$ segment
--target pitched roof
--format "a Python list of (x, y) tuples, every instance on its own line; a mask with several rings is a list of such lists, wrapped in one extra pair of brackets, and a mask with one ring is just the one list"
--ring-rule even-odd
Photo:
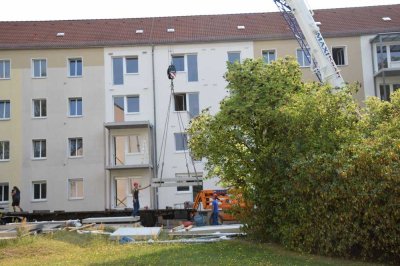
[[(292, 38), (292, 33), (279, 12), (272, 12), (268, 13), (262, 13), (186, 16), (143, 18), (80, 20), (5, 22), (0, 22), (0, 49), (61, 48), (100, 47), (119, 45), (139, 45), (183, 43), (192, 43), (216, 41), (233, 41), (281, 39)], [(394, 5), (344, 8), (315, 10), (314, 20), (322, 23), (320, 29), (324, 37), (333, 37), (356, 36), (388, 32), (400, 32), (400, 4)], [(390, 17), (391, 21), (384, 21), (382, 17)], [(167, 29), (174, 29), (174, 32), (167, 32)], [(57, 36), (57, 33), (64, 33), (63, 36)], [(244, 29), (238, 29), (238, 26), (244, 26)], [(142, 33), (137, 33), (137, 30), (142, 30)]]

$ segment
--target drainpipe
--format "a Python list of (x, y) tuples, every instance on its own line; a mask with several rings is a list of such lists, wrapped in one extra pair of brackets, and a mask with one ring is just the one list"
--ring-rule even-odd
[[(154, 59), (155, 61), (154, 54), (154, 44), (152, 44), (152, 76), (153, 96), (153, 116), (154, 121), (153, 130), (153, 139), (154, 137), (153, 146), (153, 168), (154, 166), (153, 174), (153, 178), (157, 178), (158, 174), (157, 155), (157, 125), (156, 104), (156, 91), (155, 72), (155, 68)], [(155, 192), (154, 199), (155, 209), (158, 209), (159, 204), (158, 203), (158, 188), (156, 187), (155, 186), (154, 191)]]

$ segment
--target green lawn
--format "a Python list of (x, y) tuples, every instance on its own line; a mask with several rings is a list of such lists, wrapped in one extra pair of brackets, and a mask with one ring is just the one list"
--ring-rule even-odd
[(30, 236), (14, 240), (0, 240), (0, 265), (374, 265), (365, 263), (305, 255), (287, 251), (278, 246), (270, 244), (258, 244), (243, 240), (237, 240), (203, 244), (120, 244), (100, 236), (80, 235), (74, 232), (58, 232), (51, 235)]

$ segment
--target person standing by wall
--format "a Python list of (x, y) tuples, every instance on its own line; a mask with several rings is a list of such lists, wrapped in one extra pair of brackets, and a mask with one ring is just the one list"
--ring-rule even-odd
[(23, 211), (21, 207), (20, 206), (20, 189), (19, 191), (18, 187), (14, 186), (11, 192), (12, 198), (12, 205), (14, 213), (16, 211), (16, 207), (19, 208), (20, 213), (21, 212)]
[(219, 223), (218, 221), (219, 213), (218, 196), (215, 192), (213, 195), (212, 208), (212, 225), (218, 225)]
[(132, 215), (135, 216), (139, 216), (139, 210), (140, 206), (139, 201), (139, 191), (149, 187), (151, 186), (149, 185), (143, 188), (140, 188), (138, 183), (136, 182), (134, 182), (133, 185), (132, 193), (133, 199), (133, 210)]

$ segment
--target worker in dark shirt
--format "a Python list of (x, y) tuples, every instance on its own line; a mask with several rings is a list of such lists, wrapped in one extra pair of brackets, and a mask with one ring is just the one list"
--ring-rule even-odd
[(12, 198), (12, 205), (14, 212), (16, 211), (16, 207), (19, 208), (20, 212), (22, 212), (23, 211), (19, 205), (20, 205), (20, 189), (19, 191), (18, 187), (14, 186), (11, 192)]
[(147, 186), (143, 188), (139, 188), (139, 184), (136, 182), (134, 182), (134, 188), (132, 189), (133, 201), (133, 210), (132, 215), (135, 216), (139, 216), (139, 210), (140, 206), (139, 201), (139, 191), (146, 188), (150, 187), (150, 185)]

